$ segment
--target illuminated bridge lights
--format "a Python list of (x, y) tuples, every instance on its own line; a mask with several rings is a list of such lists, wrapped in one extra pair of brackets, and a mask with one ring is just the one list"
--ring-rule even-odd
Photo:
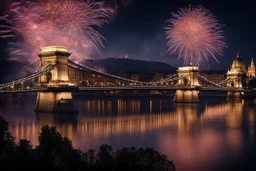
[[(175, 81), (181, 80), (186, 78), (190, 79), (191, 74), (186, 74), (179, 77), (177, 73), (167, 78), (159, 81), (154, 81), (146, 82), (135, 80), (125, 78), (94, 69), (75, 62), (68, 60), (68, 66), (73, 69), (78, 70), (85, 73), (89, 71), (90, 72), (95, 72), (89, 76), (93, 77), (93, 81), (85, 80), (85, 84), (80, 81), (82, 85), (78, 85), (81, 87), (85, 86), (88, 87), (114, 87), (112, 88), (119, 87), (135, 87), (133, 88), (147, 87), (151, 88), (158, 87), (166, 87), (166, 86), (175, 88), (176, 87), (189, 87), (188, 85), (184, 85), (174, 84)], [(50, 72), (56, 66), (50, 64), (44, 68), (28, 76), (4, 84), (0, 84), (0, 91), (3, 92), (3, 91), (7, 92), (24, 91), (24, 92), (29, 91), (39, 91), (47, 89), (48, 85), (42, 86), (34, 86), (26, 85), (26, 81), (31, 81)], [(203, 81), (207, 82), (208, 84), (207, 86), (217, 90), (223, 89), (224, 90), (228, 90), (231, 89), (223, 86), (237, 79), (235, 78), (228, 78), (224, 80), (219, 83), (215, 83), (198, 74), (198, 78)], [(111, 78), (113, 82), (105, 80), (104, 76)], [(75, 83), (71, 83), (67, 86), (75, 86)], [(184, 71), (192, 68), (184, 68), (183, 67)], [(15, 87), (15, 85), (21, 85), (21, 87)], [(196, 70), (199, 68), (193, 68)], [(233, 90), (235, 88), (231, 88)], [(44, 50), (47, 51), (47, 49)]]
[(44, 69), (39, 72), (34, 73), (26, 77), (19, 79), (16, 80), (8, 83), (2, 84), (0, 84), (0, 86), (1, 90), (3, 88), (11, 87), (11, 88), (15, 87), (13, 86), (17, 84), (22, 84), (26, 81), (31, 80), (33, 79), (41, 76), (48, 73), (49, 72), (53, 69), (55, 65), (48, 65), (48, 66), (44, 68)]

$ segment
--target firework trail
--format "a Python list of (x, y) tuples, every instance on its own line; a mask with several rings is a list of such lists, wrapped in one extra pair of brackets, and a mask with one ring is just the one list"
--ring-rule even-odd
[(26, 62), (33, 65), (34, 61), (38, 63), (38, 57), (37, 53), (40, 52), (40, 48), (46, 46), (51, 46), (55, 45), (68, 47), (72, 54), (71, 58), (78, 61), (81, 61), (88, 58), (90, 54), (98, 50), (98, 46), (103, 44), (102, 43), (103, 38), (96, 29), (106, 23), (107, 13), (104, 7), (104, 3), (100, 2), (79, 0), (31, 0), (27, 1), (23, 0), (12, 4), (8, 13), (0, 18), (2, 20), (4, 20), (5, 24), (0, 26), (0, 36), (11, 41), (8, 43), (11, 45), (10, 52), (11, 59)]
[(185, 65), (191, 64), (198, 65), (204, 60), (208, 61), (208, 57), (212, 57), (218, 62), (216, 55), (223, 55), (223, 48), (227, 47), (222, 34), (224, 32), (220, 29), (223, 27), (219, 23), (214, 15), (208, 10), (201, 6), (190, 6), (184, 9), (180, 9), (177, 13), (173, 13), (171, 19), (167, 21), (169, 25), (165, 28), (166, 30), (166, 35), (168, 51), (171, 54), (178, 54), (178, 59), (183, 58)]

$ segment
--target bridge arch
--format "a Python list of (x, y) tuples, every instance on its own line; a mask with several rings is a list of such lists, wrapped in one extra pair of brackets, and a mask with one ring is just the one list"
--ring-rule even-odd
[(232, 88), (235, 87), (235, 84), (233, 80), (231, 83), (231, 86)]

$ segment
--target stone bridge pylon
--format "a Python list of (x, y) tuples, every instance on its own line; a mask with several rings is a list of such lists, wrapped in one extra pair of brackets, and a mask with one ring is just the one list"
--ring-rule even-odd
[(69, 78), (68, 75), (68, 59), (71, 54), (68, 51), (65, 47), (57, 46), (52, 46), (48, 47), (44, 47), (39, 55), (41, 63), (41, 70), (48, 66), (49, 65), (55, 65), (55, 66), (48, 74), (41, 76), (40, 80), (39, 81), (39, 85), (47, 85), (51, 86), (56, 85), (66, 85), (70, 84)]
[(199, 83), (198, 75), (199, 73), (199, 67), (197, 66), (186, 66), (182, 67), (179, 67), (178, 70), (178, 77), (183, 78), (178, 81), (178, 86), (185, 87), (177, 90), (176, 91), (174, 98), (174, 102), (181, 103), (194, 103), (199, 102), (199, 96), (198, 98), (199, 90), (198, 90), (201, 86)]
[(39, 55), (41, 63), (41, 70), (50, 65), (52, 65), (55, 67), (51, 71), (44, 75), (39, 78), (38, 82), (38, 86), (46, 86), (48, 89), (37, 93), (37, 97), (35, 111), (38, 112), (66, 113), (77, 113), (77, 105), (75, 101), (73, 101), (72, 92), (76, 91), (77, 87), (71, 84), (68, 75), (68, 59), (70, 55), (69, 51), (65, 47), (57, 46), (51, 46), (43, 48)]
[[(242, 89), (243, 87), (242, 83), (243, 75), (241, 73), (234, 71), (228, 71), (227, 74), (227, 78), (234, 81), (229, 82), (227, 85), (227, 87), (231, 88), (235, 88)], [(227, 97), (241, 97), (242, 95), (242, 93), (241, 92), (233, 91), (228, 91), (227, 93)]]

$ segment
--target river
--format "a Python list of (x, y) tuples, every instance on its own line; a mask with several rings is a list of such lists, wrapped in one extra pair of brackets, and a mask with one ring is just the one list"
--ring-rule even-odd
[(256, 170), (256, 99), (228, 99), (219, 97), (213, 98), (206, 97), (199, 99), (202, 101), (197, 104), (184, 104), (172, 103), (172, 97), (110, 97), (78, 98), (79, 113), (75, 115), (36, 113), (33, 112), (36, 97), (35, 94), (25, 95), (15, 95), (1, 95), (0, 106), (0, 113), (9, 123), (9, 128), (16, 141), (20, 139), (27, 139), (31, 141), (34, 146), (38, 144), (37, 140), (41, 127), (46, 124), (57, 127), (61, 134), (71, 139), (74, 147), (79, 148), (83, 151), (90, 149), (97, 149), (102, 144), (110, 144), (115, 150), (124, 147), (148, 147), (153, 148), (168, 156), (169, 159), (174, 161), (178, 171), (194, 171), (198, 170), (203, 171)]

